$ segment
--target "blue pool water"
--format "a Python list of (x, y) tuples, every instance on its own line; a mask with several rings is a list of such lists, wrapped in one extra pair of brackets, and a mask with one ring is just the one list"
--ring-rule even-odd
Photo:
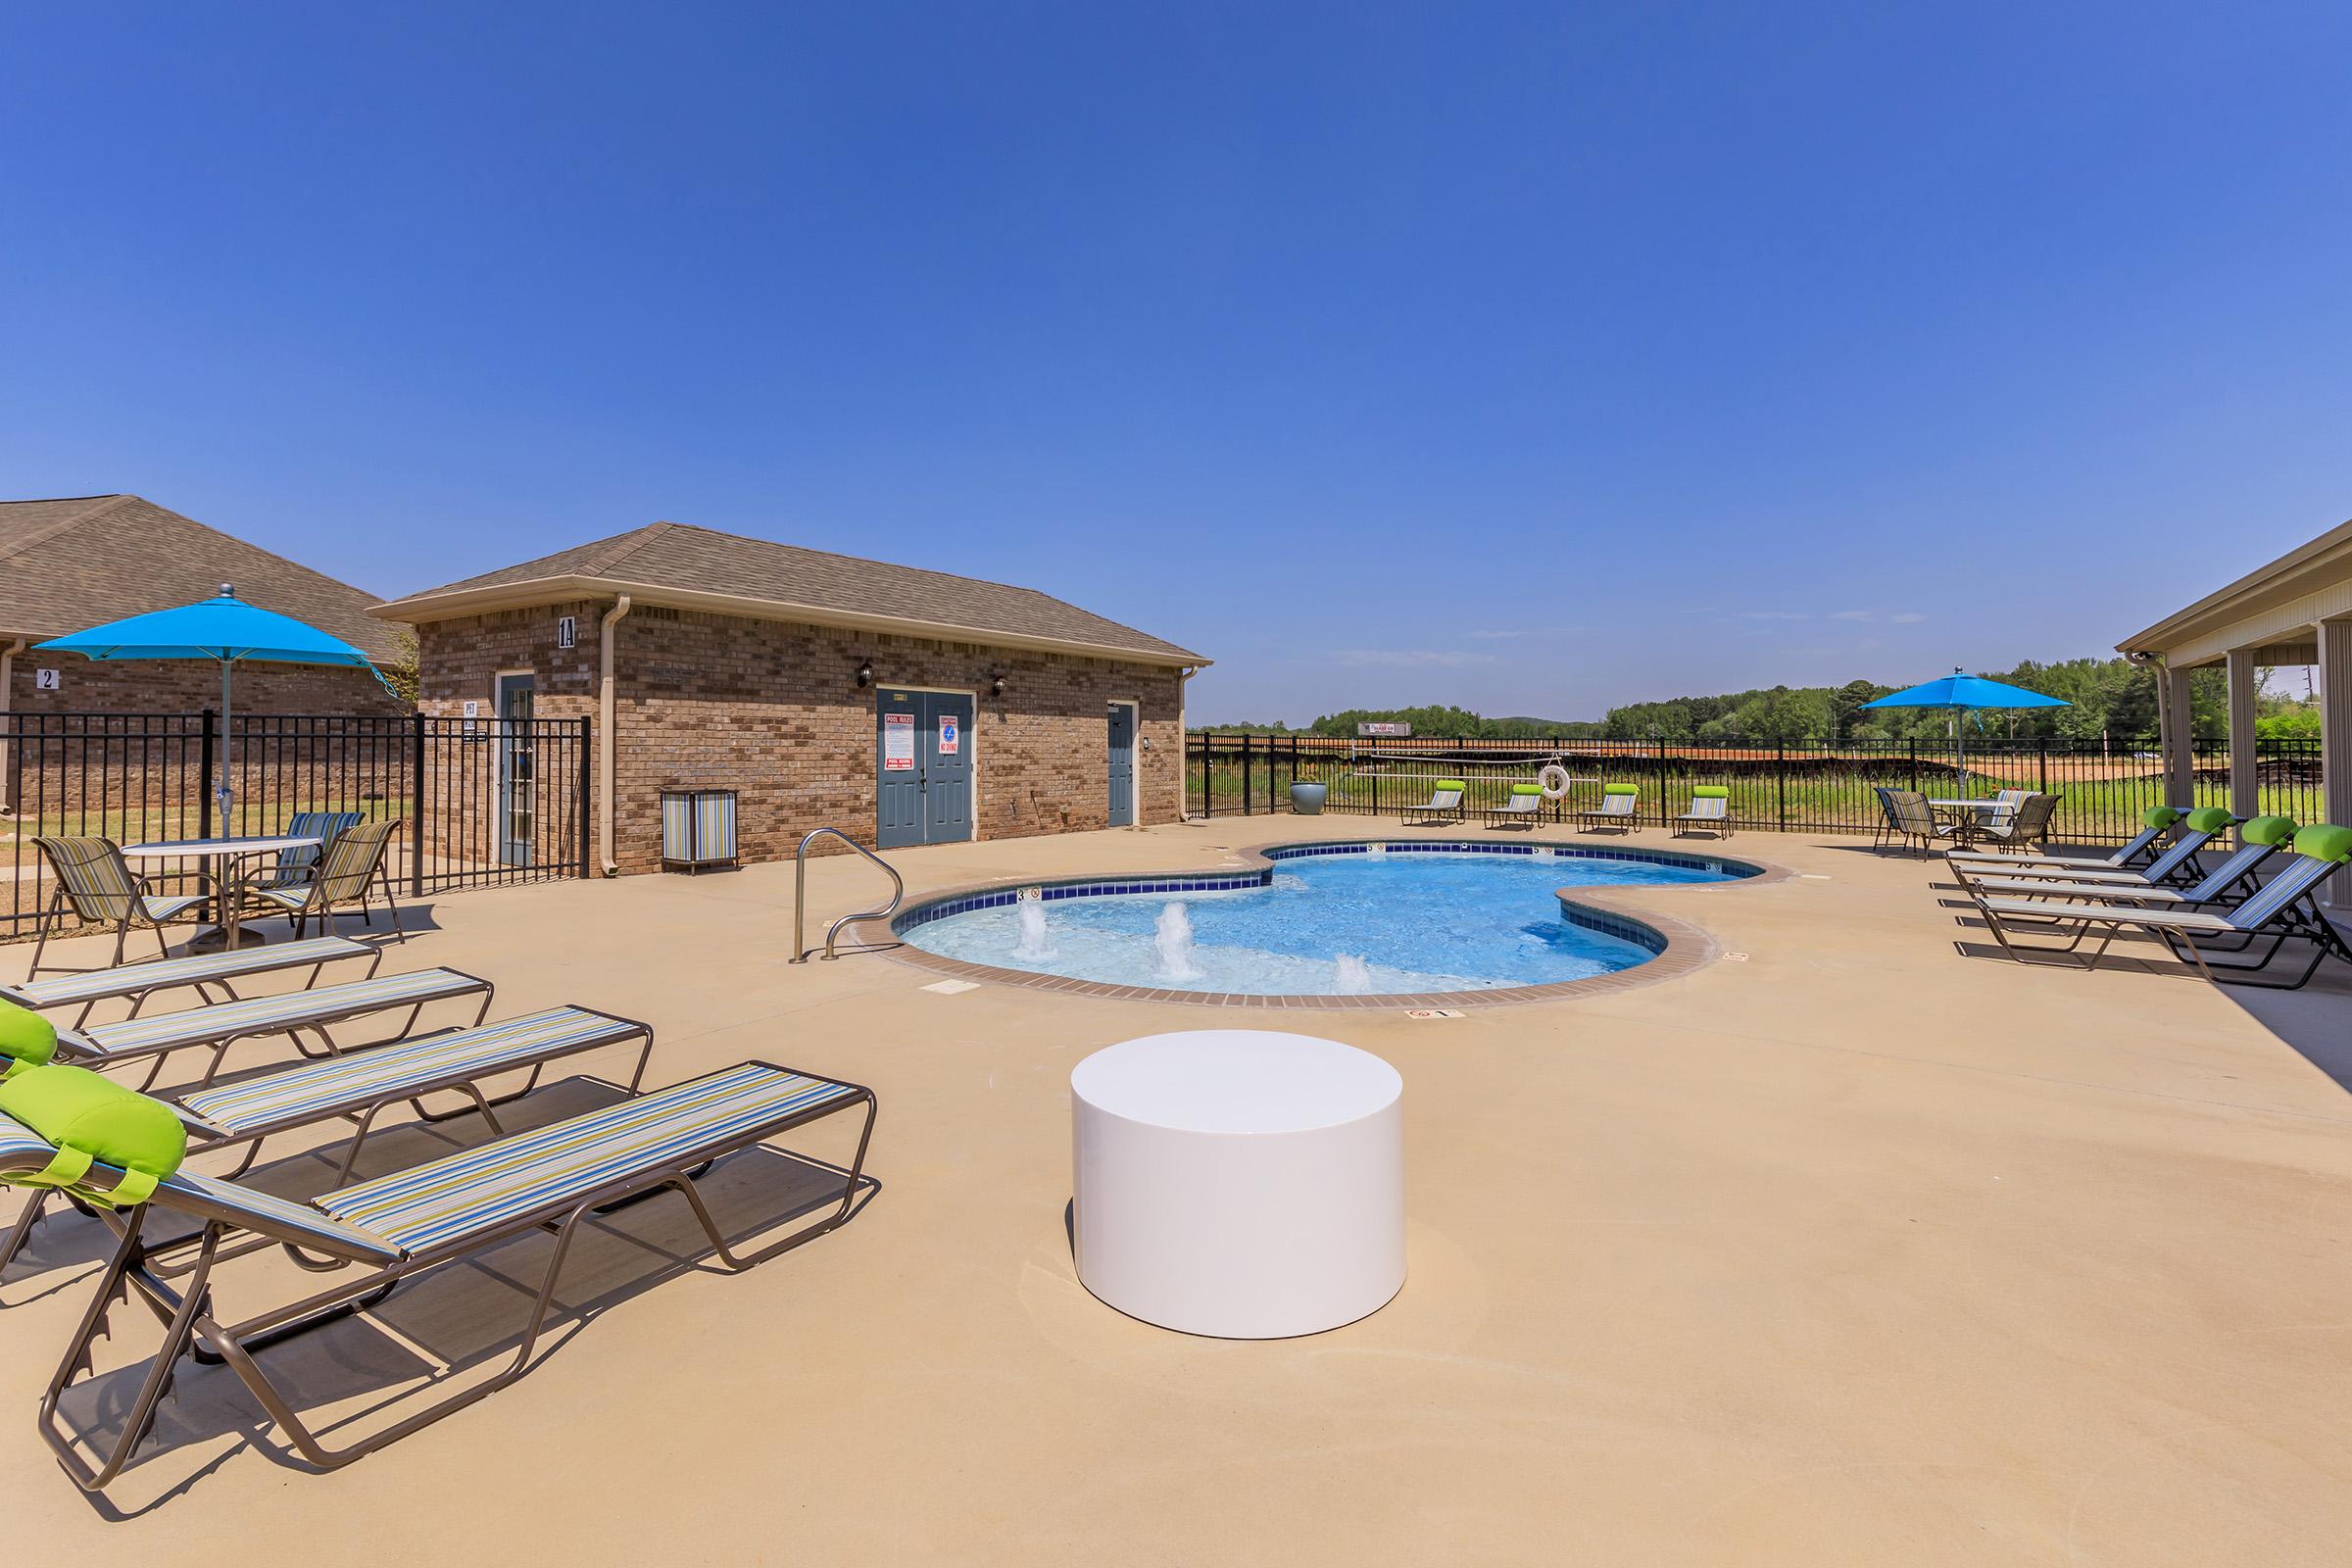
[[(1629, 968), (1654, 956), (1646, 946), (1563, 920), (1555, 890), (1594, 885), (1678, 885), (1728, 880), (1740, 872), (1626, 859), (1465, 853), (1303, 856), (1277, 861), (1271, 885), (1244, 890), (1064, 897), (1051, 902), (979, 908), (927, 920), (904, 932), (911, 945), (964, 961), (1114, 984), (1256, 995), (1377, 994), (1460, 991), (1565, 982)], [(1189, 946), (1174, 926), (1189, 926)]]

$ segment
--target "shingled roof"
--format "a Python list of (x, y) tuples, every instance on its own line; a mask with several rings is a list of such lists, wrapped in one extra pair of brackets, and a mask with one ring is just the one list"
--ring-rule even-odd
[(422, 622), (492, 610), (627, 593), (644, 599), (774, 618), (1056, 648), (1105, 655), (1132, 655), (1158, 663), (1206, 663), (1200, 655), (1031, 589), (851, 557), (683, 524), (659, 522), (375, 607), (374, 613), (388, 619)]
[(392, 630), (368, 612), (376, 596), (130, 494), (0, 502), (0, 636), (50, 637), (213, 596), (227, 582), (249, 603), (301, 619), (359, 647), (380, 662), (394, 658)]

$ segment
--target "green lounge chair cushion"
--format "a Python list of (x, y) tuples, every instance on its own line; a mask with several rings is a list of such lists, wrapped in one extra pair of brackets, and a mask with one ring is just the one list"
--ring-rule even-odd
[(38, 1013), (0, 999), (0, 1076), (10, 1075), (45, 1064), (53, 1058), (56, 1049), (56, 1031), (53, 1024)]
[[(51, 1063), (13, 1074), (0, 1085), (0, 1110), (57, 1148), (57, 1154), (43, 1170), (4, 1178), (19, 1185), (68, 1189), (100, 1207), (129, 1206), (145, 1201), (158, 1184), (177, 1170), (186, 1152), (186, 1130), (167, 1105), (80, 1067)], [(92, 1188), (82, 1180), (95, 1161), (122, 1168), (124, 1176), (111, 1188)]]
[(2287, 842), (2296, 833), (2296, 824), (2292, 818), (2276, 815), (2262, 815), (2248, 820), (2239, 827), (2238, 834), (2241, 843), (2246, 844), (2275, 846)]
[(1542, 795), (1543, 791), (1542, 785), (1535, 783), (1514, 783), (1511, 787), (1511, 795), (1516, 796)]
[(2159, 829), (2169, 827), (2180, 819), (2181, 812), (2168, 806), (2158, 806), (2147, 808), (2139, 819), (2143, 827)]
[(1443, 779), (1438, 781), (1434, 787), (1437, 792), (1463, 792), (1466, 788), (1464, 781), (1456, 779)]
[(1693, 799), (1728, 799), (1729, 789), (1725, 786), (1694, 786), (1691, 792)]
[(2187, 825), (2191, 831), (2210, 833), (2218, 832), (2230, 826), (2234, 819), (2231, 813), (2225, 808), (2208, 807), (2191, 810), (2186, 817)]
[(2321, 824), (2302, 828), (2294, 837), (2291, 848), (2297, 853), (2318, 859), (2339, 862), (2352, 861), (2352, 827)]
[(1603, 791), (1604, 795), (1615, 796), (1630, 796), (1639, 794), (1639, 786), (1631, 784), (1609, 784), (1604, 786)]

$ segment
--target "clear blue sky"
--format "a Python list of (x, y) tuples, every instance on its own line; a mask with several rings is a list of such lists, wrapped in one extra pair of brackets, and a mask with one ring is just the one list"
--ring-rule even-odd
[(1626, 700), (2087, 654), (2352, 513), (2352, 8), (2254, 7), (1015, 5), (11, 6), (0, 96), (0, 495), (133, 490), (390, 596), (664, 517), (1039, 586), (1210, 654), (1194, 716), (1221, 721), (1426, 701), (1575, 718)]

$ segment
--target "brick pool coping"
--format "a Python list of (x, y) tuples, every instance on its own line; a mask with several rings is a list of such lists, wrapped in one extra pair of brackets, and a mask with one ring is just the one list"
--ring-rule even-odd
[[(1272, 1010), (1350, 1011), (1494, 1006), (1599, 997), (1682, 977), (1716, 957), (1722, 950), (1711, 934), (1691, 922), (1615, 898), (1624, 888), (1587, 887), (1554, 890), (1567, 919), (1623, 937), (1628, 922), (1661, 939), (1651, 958), (1629, 968), (1566, 982), (1469, 991), (1362, 995), (1269, 995), (1219, 993), (1090, 981), (953, 959), (911, 945), (896, 927), (907, 914), (958, 900), (1013, 894), (1023, 889), (1137, 883), (1148, 884), (1250, 878), (1269, 872), (1303, 850), (1322, 845), (1403, 846), (1408, 854), (1467, 847), (1474, 853), (1508, 854), (1499, 847), (1455, 839), (1416, 840), (1373, 836), (1360, 839), (1312, 839), (1232, 852), (1241, 863), (1182, 871), (1091, 874), (969, 884), (929, 893), (891, 920), (866, 920), (855, 927), (857, 941), (879, 948), (899, 962), (949, 978), (1088, 998)], [(1644, 888), (1646, 894), (1769, 886), (1792, 878), (1790, 869), (1747, 857), (1681, 850), (1659, 851), (1596, 840), (1570, 840), (1528, 847), (1585, 852), (1577, 856), (1716, 863), (1745, 867), (1750, 874), (1722, 882)]]

